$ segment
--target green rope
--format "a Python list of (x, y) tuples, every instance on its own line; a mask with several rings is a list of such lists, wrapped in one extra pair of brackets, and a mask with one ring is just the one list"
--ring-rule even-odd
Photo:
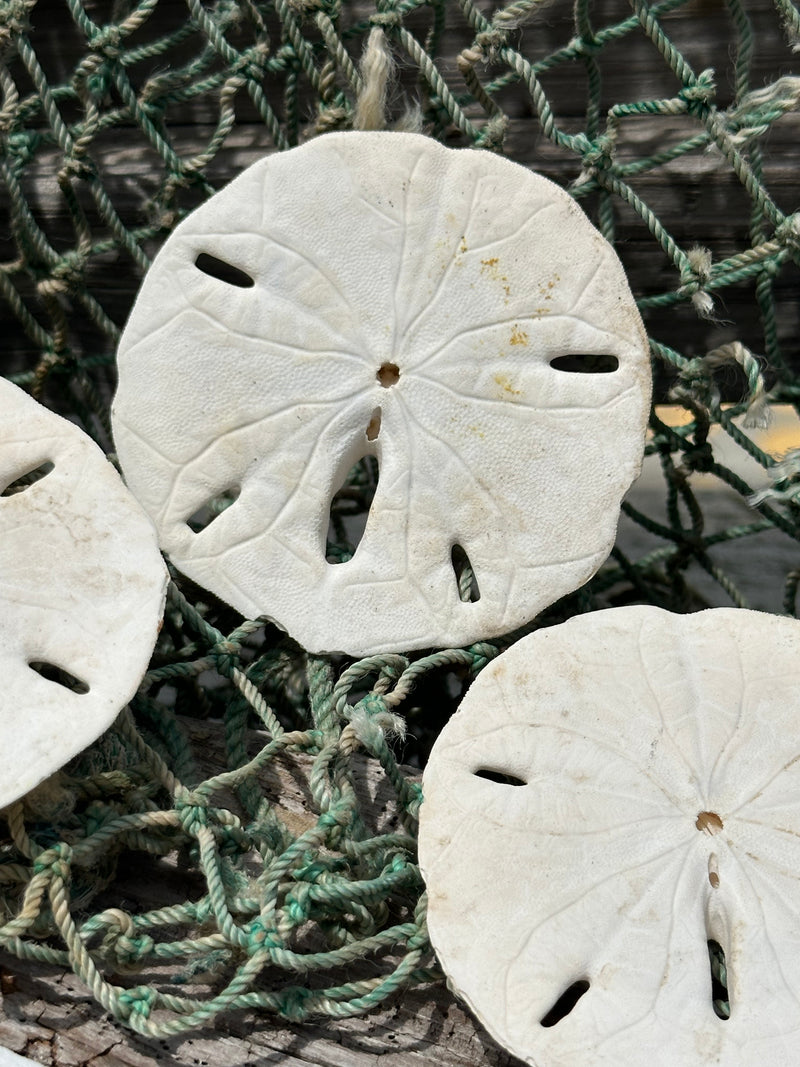
[[(381, 27), (395, 67), (385, 125), (414, 126), (451, 144), (508, 152), (519, 114), (562, 160), (573, 195), (589, 206), (602, 233), (626, 256), (631, 226), (662, 266), (663, 285), (645, 292), (630, 278), (645, 320), (659, 323), (650, 345), (661, 397), (683, 406), (689, 422), (670, 427), (654, 409), (645, 454), (661, 464), (661, 508), (625, 502), (623, 512), (653, 543), (637, 559), (618, 546), (590, 584), (507, 638), (460, 649), (349, 660), (307, 654), (260, 619), (235, 625), (228, 610), (175, 575), (153, 660), (134, 700), (107, 734), (51, 781), (4, 812), (7, 833), (0, 847), (0, 944), (8, 954), (76, 972), (105, 1010), (147, 1037), (164, 1037), (202, 1026), (220, 1012), (258, 1008), (295, 1022), (317, 1015), (341, 1018), (371, 1010), (402, 987), (439, 979), (427, 938), (424, 894), (414, 852), (421, 789), (400, 758), (421, 762), (462, 689), (509, 643), (530, 630), (594, 608), (632, 601), (685, 610), (700, 606), (691, 579), (701, 571), (738, 607), (748, 601), (724, 564), (726, 544), (746, 545), (757, 568), (764, 535), (800, 541), (800, 463), (769, 454), (750, 430), (774, 402), (800, 404), (800, 381), (780, 329), (777, 300), (800, 253), (800, 208), (771, 188), (764, 144), (774, 127), (800, 104), (797, 78), (754, 74), (757, 34), (741, 0), (729, 0), (733, 103), (722, 107), (712, 70), (696, 71), (669, 36), (686, 0), (640, 1), (601, 21), (587, 0), (576, 0), (562, 44), (543, 55), (534, 26), (545, 10), (539, 0), (519, 0), (489, 11), (470, 0), (377, 0), (373, 9), (339, 0), (187, 0), (181, 17), (163, 18), (165, 0), (137, 0), (107, 25), (98, 24), (81, 0), (61, 0), (62, 27), (81, 43), (74, 67), (54, 80), (46, 42), (60, 15), (29, 0), (6, 0), (0, 20), (0, 181), (6, 193), (6, 259), (0, 263), (0, 297), (16, 332), (4, 374), (82, 426), (110, 453), (109, 406), (114, 387), (114, 352), (126, 313), (103, 280), (117, 274), (132, 292), (166, 234), (220, 183), (218, 175), (243, 143), (281, 151), (322, 130), (351, 127), (364, 84), (359, 65), (371, 30)], [(726, 245), (720, 259), (683, 241), (649, 203), (648, 180), (712, 152), (749, 207), (749, 241)], [(133, 851), (149, 864), (179, 863), (196, 889), (185, 902), (132, 915), (118, 907), (90, 913), (98, 892), (111, 892), (117, 858)], [(668, 78), (659, 98), (607, 101), (609, 46), (643, 41)], [(731, 318), (746, 291), (759, 322), (712, 350), (679, 351), (667, 332), (672, 313)], [(368, 510), (376, 473), (362, 464), (333, 508), (328, 558), (350, 559), (344, 517)], [(120, 201), (106, 169), (107, 148), (134, 150), (148, 165), (135, 210)], [(708, 530), (701, 476), (752, 508), (752, 520)], [(586, 84), (582, 116), (562, 118), (548, 87), (557, 74)], [(800, 41), (800, 15), (791, 0), (775, 0), (773, 22), (786, 41), (785, 72)], [(372, 763), (395, 819), (379, 826), (363, 792), (364, 760)], [(766, 485), (755, 488), (719, 460), (716, 442), (722, 440), (762, 469)], [(627, 133), (643, 117), (681, 133), (644, 155)], [(303, 813), (286, 808), (275, 791), (279, 768), (290, 768), (305, 796)], [(197, 730), (206, 716), (222, 739), (224, 766), (208, 767)], [(795, 616), (800, 567), (781, 577), (784, 611)], [(168, 962), (174, 981), (152, 979), (152, 968)], [(369, 965), (369, 979), (349, 980), (352, 965)], [(43, 213), (40, 184), (46, 173), (51, 202)], [(187, 139), (187, 112), (204, 117)], [(468, 598), (472, 574), (465, 568), (460, 591)], [(740, 395), (724, 383), (730, 373), (742, 382)]]

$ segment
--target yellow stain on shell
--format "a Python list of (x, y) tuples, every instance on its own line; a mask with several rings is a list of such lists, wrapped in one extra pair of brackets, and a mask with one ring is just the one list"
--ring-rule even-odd
[(522, 391), (513, 387), (513, 385), (507, 375), (498, 373), (494, 376), (494, 380), (501, 390), (501, 398), (506, 399), (513, 399), (513, 397), (522, 395)]
[(482, 276), (486, 276), (492, 281), (501, 284), (504, 294), (504, 304), (508, 306), (511, 295), (510, 285), (508, 283), (508, 279), (505, 274), (501, 274), (498, 257), (492, 257), (481, 261), (480, 272)]

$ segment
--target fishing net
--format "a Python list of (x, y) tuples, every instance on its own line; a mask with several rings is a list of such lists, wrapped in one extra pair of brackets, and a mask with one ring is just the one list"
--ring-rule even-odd
[[(622, 256), (651, 337), (657, 396), (648, 441), (649, 495), (630, 497), (614, 554), (590, 584), (545, 613), (536, 626), (613, 604), (642, 602), (686, 612), (709, 602), (747, 605), (740, 575), (764, 587), (763, 553), (781, 548), (772, 572), (776, 609), (793, 614), (800, 571), (792, 563), (800, 529), (800, 459), (761, 447), (770, 411), (800, 399), (797, 290), (800, 241), (796, 155), (800, 16), (789, 0), (688, 4), (686, 0), (517, 3), (495, 9), (466, 0), (381, 0), (375, 5), (335, 0), (85, 0), (1, 0), (3, 225), (0, 231), (4, 374), (89, 433), (113, 457), (109, 418), (119, 332), (152, 255), (181, 218), (250, 161), (332, 129), (417, 129), (451, 145), (504, 153), (566, 185)], [(426, 936), (423, 888), (415, 862), (416, 815), (422, 794), (414, 773), (471, 679), (517, 635), (463, 649), (351, 659), (311, 656), (270, 625), (240, 617), (174, 573), (163, 628), (139, 694), (99, 743), (7, 811), (0, 845), (1, 945), (8, 954), (76, 971), (105, 1009), (144, 1035), (161, 1037), (196, 1028), (221, 1011), (262, 1008), (290, 1020), (364, 1013), (401, 987), (439, 979)], [(332, 507), (329, 555), (349, 558), (347, 515), (368, 510), (375, 473), (364, 460)], [(164, 890), (159, 906), (122, 904), (117, 885), (132, 863), (139, 879)], [(718, 487), (728, 504), (710, 520), (709, 485)], [(728, 567), (730, 545), (738, 545), (739, 577)], [(290, 780), (303, 801), (286, 807)]]

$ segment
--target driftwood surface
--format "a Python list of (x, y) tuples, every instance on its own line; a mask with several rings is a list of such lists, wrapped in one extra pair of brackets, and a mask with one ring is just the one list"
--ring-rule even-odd
[(379, 1057), (383, 1067), (521, 1067), (521, 1061), (502, 1051), (441, 985), (399, 993), (388, 1007), (364, 1017), (335, 1022), (283, 1025), (266, 1016), (240, 1015), (220, 1019), (215, 1029), (207, 1029), (169, 1040), (146, 1039), (113, 1022), (72, 973), (51, 974), (40, 967), (3, 957), (2, 986), (14, 991), (3, 993), (0, 1014), (0, 1044), (47, 1067), (140, 1067), (154, 1062), (169, 1067), (273, 1067), (375, 1067)]
[(521, 1062), (500, 1049), (441, 984), (396, 995), (388, 1007), (363, 1017), (327, 1023), (281, 1024), (267, 1016), (237, 1015), (220, 1019), (215, 1027), (168, 1040), (147, 1039), (125, 1029), (106, 1014), (72, 972), (59, 973), (1, 955), (3, 989), (0, 1012), (0, 1044), (47, 1067), (142, 1067), (155, 1062), (170, 1067), (273, 1067), (374, 1067), (378, 1060), (387, 1067), (521, 1067)]
[[(283, 1024), (270, 1015), (238, 1012), (219, 1017), (215, 1026), (168, 1040), (147, 1039), (129, 1030), (109, 1016), (72, 971), (24, 961), (0, 951), (0, 1045), (49, 1067), (143, 1067), (154, 1062), (172, 1067), (272, 1067), (373, 1067), (378, 1058), (388, 1067), (515, 1067), (521, 1062), (502, 1051), (448, 991), (442, 981), (397, 993), (381, 1010), (347, 1020)], [(128, 862), (122, 857), (116, 879), (103, 895), (103, 906), (123, 905), (132, 912), (167, 906), (192, 895), (185, 876), (177, 869), (174, 857), (151, 861), (138, 855)], [(293, 766), (272, 765), (266, 794), (279, 805), (284, 821), (300, 829), (309, 817), (304, 788), (310, 758), (297, 757)], [(377, 761), (364, 759), (358, 781), (364, 814), (387, 832), (395, 816), (389, 788)], [(222, 728), (220, 723), (182, 719), (197, 752), (202, 752), (202, 771), (212, 775), (225, 769)]]

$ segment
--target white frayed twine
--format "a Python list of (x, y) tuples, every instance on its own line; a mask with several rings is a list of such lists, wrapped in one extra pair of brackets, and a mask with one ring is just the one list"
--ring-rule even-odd
[(386, 109), (388, 86), (394, 71), (394, 64), (386, 45), (385, 33), (381, 27), (372, 27), (360, 65), (360, 70), (363, 80), (363, 86), (357, 98), (353, 123), (354, 129), (362, 131), (384, 130), (387, 124)]
[(703, 318), (709, 318), (713, 310), (713, 298), (704, 290), (700, 289), (691, 296), (691, 301), (697, 313)]
[(765, 430), (770, 426), (772, 419), (772, 412), (763, 383), (762, 378), (748, 406), (742, 426), (746, 429), (758, 429)]
[(748, 380), (750, 393), (743, 425), (745, 429), (767, 429), (771, 423), (772, 415), (765, 387), (760, 361), (748, 348), (737, 340), (718, 347), (708, 353), (704, 358), (704, 362), (711, 370), (729, 363), (734, 362), (741, 366)]
[(710, 250), (698, 245), (694, 245), (687, 253), (687, 259), (692, 270), (701, 283), (705, 283), (710, 276), (712, 261), (712, 254)]
[(512, 2), (505, 7), (495, 11), (492, 17), (492, 27), (506, 31), (518, 28), (553, 4), (553, 0), (538, 0), (538, 2), (529, 3), (523, 2)]
[(800, 496), (800, 483), (795, 482), (784, 489), (776, 489), (777, 484), (785, 480), (791, 481), (800, 475), (800, 448), (787, 452), (783, 459), (766, 470), (772, 485), (747, 497), (747, 503), (754, 506), (768, 500), (780, 502), (796, 502)]
[(406, 735), (406, 723), (402, 716), (386, 711), (370, 715), (364, 708), (356, 707), (353, 712), (348, 725), (343, 733), (347, 732), (352, 733), (366, 750), (373, 752), (377, 750), (382, 746), (384, 739), (388, 740), (397, 739), (403, 740)]
[[(710, 278), (712, 262), (712, 255), (709, 249), (699, 246), (695, 246), (686, 253), (687, 260), (692, 276), (696, 280), (699, 287), (691, 296), (691, 301), (697, 313), (704, 318), (710, 317), (713, 310), (713, 299), (704, 287)], [(688, 287), (684, 285), (684, 290)]]
[(767, 86), (753, 91), (745, 95), (739, 104), (725, 112), (727, 126), (734, 129), (731, 135), (731, 142), (738, 147), (767, 132), (773, 122), (783, 114), (797, 109), (800, 104), (800, 77), (784, 76)]
[(421, 108), (418, 102), (414, 102), (407, 105), (403, 113), (397, 121), (394, 127), (397, 132), (419, 133), (423, 132), (424, 124), (424, 120)]

